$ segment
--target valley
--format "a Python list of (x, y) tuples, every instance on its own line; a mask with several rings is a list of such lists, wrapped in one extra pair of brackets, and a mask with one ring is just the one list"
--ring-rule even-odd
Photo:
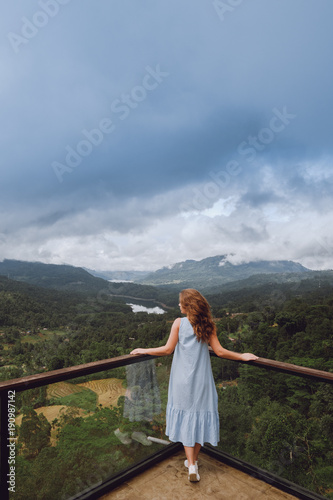
[[(6, 380), (120, 356), (129, 353), (133, 348), (164, 345), (167, 340), (173, 320), (179, 315), (177, 286), (147, 285), (135, 283), (110, 283), (100, 278), (89, 277), (75, 269), (67, 278), (63, 268), (20, 264), (16, 270), (12, 261), (11, 273), (19, 280), (0, 275), (0, 380)], [(135, 365), (139, 382), (127, 392), (128, 376), (124, 367), (16, 393), (16, 431), (18, 438), (17, 473), (20, 477), (20, 499), (33, 500), (29, 493), (42, 485), (48, 499), (56, 500), (60, 490), (66, 495), (75, 495), (78, 483), (86, 485), (87, 470), (98, 470), (99, 477), (108, 477), (159, 449), (158, 443), (147, 446), (131, 438), (135, 434), (165, 439), (165, 414), (171, 358), (166, 356), (153, 363), (155, 374), (151, 380), (152, 366), (139, 363)], [(331, 435), (333, 423), (333, 395), (331, 386), (276, 373), (265, 372), (254, 366), (245, 366), (225, 359), (211, 358), (212, 369), (219, 397), (219, 412), (221, 416), (220, 448), (230, 454), (267, 470), (295, 445), (300, 452), (282, 471), (283, 477), (328, 497), (333, 486), (329, 472), (332, 465)], [(211, 306), (221, 344), (228, 349), (240, 352), (254, 352), (258, 356), (326, 371), (333, 371), (333, 283), (331, 271), (306, 271), (254, 275), (207, 288), (206, 296)], [(156, 414), (149, 420), (131, 421), (126, 415), (125, 406), (132, 403), (135, 394), (141, 406), (134, 411), (142, 416), (154, 407)], [(129, 301), (148, 306), (164, 305), (164, 315), (133, 311)], [(119, 438), (119, 431), (130, 435), (131, 444), (124, 444)], [(81, 289), (72, 283), (73, 274), (80, 274)], [(151, 393), (143, 388), (147, 377), (151, 386)], [(201, 277), (211, 283), (207, 269)], [(277, 441), (275, 435), (284, 437)]]

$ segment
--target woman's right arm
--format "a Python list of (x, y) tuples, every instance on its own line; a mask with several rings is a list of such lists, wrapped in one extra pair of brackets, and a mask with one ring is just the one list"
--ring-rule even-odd
[(258, 359), (258, 356), (255, 355), (251, 353), (239, 353), (228, 350), (222, 347), (222, 346), (219, 341), (217, 336), (214, 332), (209, 339), (209, 343), (216, 355), (222, 358), (233, 360), (249, 361)]
[(146, 354), (159, 356), (163, 356), (167, 355), (172, 354), (175, 348), (178, 341), (178, 337), (181, 318), (177, 318), (174, 322), (172, 326), (171, 331), (167, 343), (163, 346), (155, 348), (138, 348), (133, 350), (130, 354), (134, 355), (139, 354)]

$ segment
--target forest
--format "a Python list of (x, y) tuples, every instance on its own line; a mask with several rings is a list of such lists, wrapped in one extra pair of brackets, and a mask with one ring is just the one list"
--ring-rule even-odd
[[(128, 369), (120, 368), (16, 394), (17, 470), (17, 490), (14, 499), (65, 499), (112, 475), (158, 449), (161, 445), (146, 441), (146, 435), (164, 439), (166, 398), (171, 357), (156, 359), (152, 368), (148, 362), (136, 364), (139, 380), (133, 388), (129, 382)], [(332, 447), (333, 425), (333, 394), (331, 385), (212, 357), (212, 366), (218, 392), (221, 424), (219, 449), (281, 476), (327, 498), (333, 498), (333, 454)], [(0, 378), (4, 380), (127, 354), (135, 347), (158, 346), (167, 340), (172, 322), (179, 315), (177, 294), (166, 291), (163, 300), (169, 307), (164, 315), (134, 313), (122, 298), (106, 293), (80, 293), (39, 288), (0, 277)], [(329, 283), (312, 281), (301, 285), (275, 284), (208, 295), (222, 346), (240, 352), (250, 351), (263, 357), (328, 371), (333, 371), (333, 290)], [(127, 405), (143, 398), (145, 393), (138, 420), (131, 418)], [(130, 438), (131, 445), (119, 440), (119, 433)], [(156, 387), (160, 400), (156, 402)]]

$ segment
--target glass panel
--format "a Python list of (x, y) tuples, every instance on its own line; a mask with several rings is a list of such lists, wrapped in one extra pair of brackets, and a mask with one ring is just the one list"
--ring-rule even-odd
[[(151, 359), (128, 366), (53, 384), (46, 387), (28, 390), (17, 394), (16, 432), (18, 437), (16, 471), (16, 492), (11, 498), (18, 500), (53, 500), (65, 499), (100, 484), (118, 473), (153, 454), (168, 444), (165, 437), (165, 417), (170, 359), (162, 358), (156, 360)], [(160, 443), (161, 438), (165, 444)]]
[[(333, 427), (333, 388), (329, 383), (316, 382), (306, 378), (274, 372), (248, 365), (233, 364), (238, 368), (239, 375), (232, 374), (224, 360), (213, 359), (214, 372), (219, 398), (220, 428), (220, 442), (218, 447), (225, 452), (328, 498), (333, 498), (333, 449), (332, 445)], [(224, 369), (218, 368), (219, 363), (225, 364)]]

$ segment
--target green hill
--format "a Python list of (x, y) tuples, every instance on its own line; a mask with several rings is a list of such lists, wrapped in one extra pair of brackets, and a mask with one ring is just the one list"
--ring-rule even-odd
[(79, 291), (98, 290), (107, 284), (104, 279), (94, 277), (81, 268), (67, 265), (62, 265), (46, 264), (38, 262), (30, 262), (11, 260), (6, 259), (0, 263), (0, 274), (6, 276), (11, 279), (47, 288), (62, 289)]
[(68, 265), (64, 265), (46, 264), (38, 262), (29, 262), (5, 259), (0, 265), (0, 274), (10, 279), (28, 284), (50, 289), (54, 289), (64, 291), (91, 295), (126, 296), (156, 299), (158, 292), (154, 287), (133, 283), (112, 283), (102, 278), (94, 276), (82, 268)]

